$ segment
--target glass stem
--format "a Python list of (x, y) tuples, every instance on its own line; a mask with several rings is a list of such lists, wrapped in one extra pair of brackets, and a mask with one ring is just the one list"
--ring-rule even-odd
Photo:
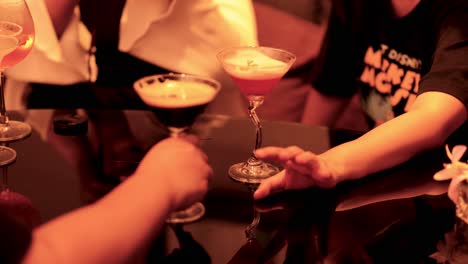
[(170, 137), (177, 138), (179, 138), (187, 129), (186, 127), (182, 128), (170, 127), (168, 127), (168, 129), (170, 133)]
[[(249, 96), (249, 107), (248, 109), (250, 118), (254, 125), (256, 130), (256, 137), (254, 151), (262, 146), (262, 128), (260, 120), (256, 112), (256, 110), (259, 106), (263, 104), (264, 98), (263, 96)], [(251, 158), (249, 158), (248, 163), (253, 165), (254, 164), (259, 162), (256, 157), (254, 153), (253, 152)]]
[(254, 232), (260, 221), (260, 212), (254, 208), (253, 213), (253, 219), (251, 223), (245, 228), (245, 234), (248, 240), (252, 240), (256, 238), (255, 232)]
[(7, 115), (5, 103), (5, 87), (6, 77), (3, 71), (0, 70), (0, 127), (5, 127), (8, 125), (9, 119)]
[(0, 191), (2, 192), (7, 191), (9, 190), (8, 185), (8, 175), (7, 166), (4, 167), (0, 169), (2, 169), (2, 176), (1, 189)]

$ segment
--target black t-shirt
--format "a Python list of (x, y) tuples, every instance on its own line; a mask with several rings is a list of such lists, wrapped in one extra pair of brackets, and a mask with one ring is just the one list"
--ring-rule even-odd
[(322, 94), (344, 97), (349, 97), (358, 92), (360, 93), (362, 106), (370, 119), (377, 125), (407, 111), (418, 94), (429, 91), (440, 91), (456, 97), (468, 108), (468, 5), (466, 0), (422, 0), (414, 10), (405, 17), (395, 18), (390, 0), (334, 0), (328, 30), (323, 43), (322, 48), (312, 75), (312, 83)]

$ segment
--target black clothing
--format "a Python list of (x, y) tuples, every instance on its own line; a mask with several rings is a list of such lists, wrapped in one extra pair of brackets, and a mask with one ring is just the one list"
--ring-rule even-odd
[(468, 0), (422, 0), (414, 10), (402, 18), (395, 18), (390, 0), (335, 0), (333, 4), (329, 25), (317, 63), (312, 75), (314, 86), (323, 94), (350, 98), (356, 92), (360, 93), (363, 108), (375, 126), (407, 111), (418, 94), (430, 91), (440, 91), (456, 97), (468, 108)]

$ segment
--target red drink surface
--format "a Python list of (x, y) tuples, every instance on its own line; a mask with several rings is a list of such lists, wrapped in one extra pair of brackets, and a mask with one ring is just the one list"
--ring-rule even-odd
[(232, 78), (242, 93), (246, 96), (252, 96), (250, 95), (259, 96), (263, 96), (271, 92), (271, 91), (281, 79), (282, 75), (271, 75), (243, 77), (231, 75)]
[(264, 96), (272, 91), (272, 90), (288, 70), (291, 64), (280, 56), (276, 56), (263, 51), (261, 48), (243, 48), (229, 50), (220, 57), (224, 68), (229, 74), (240, 90), (245, 96)]
[(17, 36), (19, 43), (18, 47), (13, 51), (4, 57), (0, 64), (0, 69), (10, 68), (11, 67), (22, 61), (29, 53), (33, 46), (34, 40), (34, 35), (32, 34), (22, 34), (19, 36)]

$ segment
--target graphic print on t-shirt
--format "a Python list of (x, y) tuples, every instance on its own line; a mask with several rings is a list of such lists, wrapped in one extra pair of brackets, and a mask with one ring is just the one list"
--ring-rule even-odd
[(378, 125), (396, 116), (408, 111), (415, 99), (419, 89), (420, 76), (422, 61), (407, 54), (401, 52), (385, 44), (382, 44), (376, 48), (369, 45), (364, 57), (364, 69), (360, 76), (360, 80), (364, 85), (361, 94), (361, 102), (365, 111), (374, 122)]

